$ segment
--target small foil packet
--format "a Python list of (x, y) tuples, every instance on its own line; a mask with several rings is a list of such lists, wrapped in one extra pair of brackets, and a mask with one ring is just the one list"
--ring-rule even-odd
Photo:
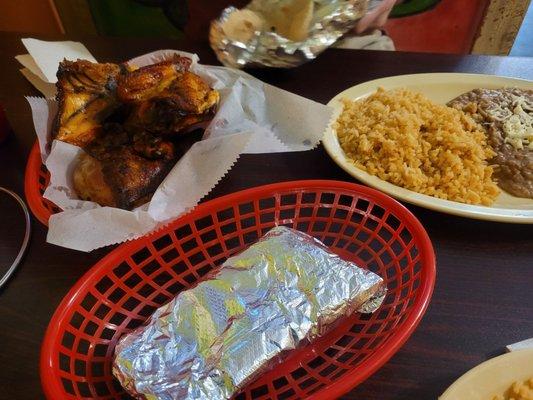
[(237, 255), (226, 260), (219, 271), (210, 278), (183, 292), (167, 304), (157, 309), (147, 323), (121, 338), (116, 347), (113, 374), (131, 395), (144, 399), (207, 399), (216, 400), (229, 398), (262, 373), (279, 363), (288, 351), (302, 347), (323, 334), (340, 318), (356, 312), (373, 312), (381, 305), (386, 293), (384, 282), (379, 276), (342, 259), (328, 250), (322, 243), (308, 235), (285, 227), (275, 227), (255, 244)]
[(220, 62), (227, 66), (236, 68), (264, 66), (286, 68), (295, 67), (315, 58), (349, 31), (354, 28), (360, 18), (379, 4), (381, 0), (253, 0), (244, 8), (239, 10), (234, 7), (225, 8), (220, 17), (212, 22), (209, 35), (210, 43)]

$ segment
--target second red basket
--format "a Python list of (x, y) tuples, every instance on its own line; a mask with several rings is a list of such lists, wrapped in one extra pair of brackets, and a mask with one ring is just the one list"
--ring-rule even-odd
[(129, 399), (110, 372), (115, 344), (120, 336), (143, 323), (156, 309), (180, 292), (194, 285), (230, 256), (250, 245), (275, 225), (286, 225), (317, 237), (343, 258), (354, 261), (380, 275), (386, 281), (388, 293), (381, 308), (371, 315), (353, 314), (332, 331), (305, 348), (292, 352), (287, 360), (243, 389), (237, 399), (292, 399), (305, 398), (326, 400), (338, 397), (366, 379), (390, 358), (412, 333), (426, 310), (435, 282), (435, 258), (430, 241), (423, 227), (407, 209), (388, 196), (367, 187), (344, 182), (328, 181), (297, 181), (264, 186), (232, 194), (201, 204), (191, 212), (158, 231), (118, 247), (99, 262), (77, 282), (58, 307), (48, 327), (41, 351), (41, 380), (48, 399)]

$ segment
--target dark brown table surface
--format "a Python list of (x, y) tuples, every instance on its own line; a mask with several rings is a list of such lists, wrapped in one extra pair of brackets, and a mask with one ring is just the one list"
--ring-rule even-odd
[[(477, 364), (501, 352), (504, 346), (533, 336), (533, 226), (484, 222), (456, 217), (409, 206), (426, 228), (433, 242), (437, 257), (437, 281), (431, 304), (419, 327), (399, 352), (375, 374), (342, 399), (435, 399), (459, 376)], [(43, 399), (39, 378), (39, 350), (47, 324), (57, 305), (75, 281), (110, 249), (104, 249), (87, 254), (46, 244), (46, 228), (34, 218), (32, 238), (28, 252), (18, 271), (0, 295), (0, 399)], [(360, 51), (331, 49), (307, 65), (291, 70), (255, 70), (252, 74), (267, 82), (323, 103), (345, 88), (372, 79), (393, 75), (428, 72), (473, 72), (533, 79), (533, 59)], [(0, 103), (5, 109), (13, 131), (7, 141), (0, 145), (0, 184), (23, 195), (24, 169), (29, 151), (35, 139), (29, 108), (23, 96), (38, 94), (19, 72), (20, 65), (12, 57), (25, 52), (18, 35), (0, 33)], [(211, 198), (246, 188), (268, 183), (299, 179), (325, 179), (354, 180), (330, 160), (322, 147), (308, 152), (242, 156), (236, 165), (208, 197)], [(74, 38), (84, 42), (95, 57), (102, 61), (120, 61), (163, 47), (197, 52), (205, 64), (218, 64), (207, 43), (183, 40), (104, 38)], [(0, 194), (0, 268), (5, 269), (15, 255), (23, 233), (21, 214), (11, 200)]]

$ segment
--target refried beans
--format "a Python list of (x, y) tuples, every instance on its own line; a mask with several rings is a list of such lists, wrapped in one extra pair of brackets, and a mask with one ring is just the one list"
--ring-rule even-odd
[(449, 102), (448, 105), (471, 115), (484, 129), (487, 135), (488, 143), (496, 154), (489, 162), (495, 167), (494, 175), (500, 188), (517, 197), (533, 198), (533, 90), (527, 90), (515, 88), (505, 88), (503, 89), (475, 89), (456, 98)]

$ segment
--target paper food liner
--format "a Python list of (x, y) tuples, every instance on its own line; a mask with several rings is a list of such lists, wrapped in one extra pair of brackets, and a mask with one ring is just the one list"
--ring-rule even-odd
[(190, 149), (176, 164), (155, 192), (150, 202), (131, 211), (101, 206), (93, 202), (79, 200), (73, 188), (72, 176), (81, 148), (55, 139), (49, 147), (52, 122), (57, 110), (56, 101), (33, 97), (27, 97), (30, 106), (43, 160), (51, 176), (50, 183), (43, 196), (65, 210), (50, 217), (47, 241), (64, 247), (86, 251), (140, 237), (172, 220), (196, 206), (200, 200), (210, 192), (221, 178), (229, 171), (241, 153), (265, 153), (310, 150), (318, 144), (333, 112), (329, 107), (269, 85), (243, 72), (223, 67), (200, 65), (196, 55), (172, 50), (161, 50), (134, 59), (129, 62), (139, 67), (157, 62), (176, 54), (192, 58), (191, 71), (199, 75), (220, 92), (221, 100), (217, 113), (206, 129), (202, 140), (194, 144)]

